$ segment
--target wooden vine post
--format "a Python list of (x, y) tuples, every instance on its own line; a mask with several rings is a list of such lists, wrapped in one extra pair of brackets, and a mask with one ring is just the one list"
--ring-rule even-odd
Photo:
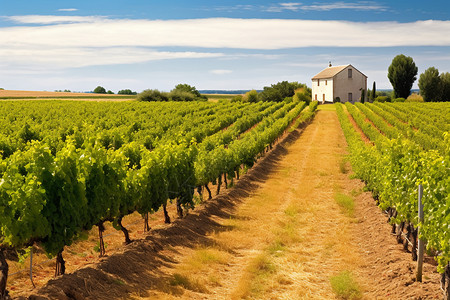
[[(418, 244), (418, 251), (417, 266), (417, 270), (416, 279), (418, 282), (422, 282), (423, 257), (424, 253), (424, 243), (423, 239), (419, 237)], [(419, 224), (422, 224), (424, 220), (424, 215), (422, 199), (423, 193), (423, 188), (422, 184), (420, 184), (418, 190), (418, 210)], [(420, 225), (418, 228), (418, 234), (420, 234)]]

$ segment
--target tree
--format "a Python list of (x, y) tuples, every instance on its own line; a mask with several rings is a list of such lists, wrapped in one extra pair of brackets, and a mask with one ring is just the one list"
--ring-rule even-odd
[(106, 94), (106, 91), (104, 87), (98, 86), (94, 89), (93, 93)]
[(160, 91), (155, 89), (155, 90), (148, 89), (146, 90), (145, 90), (139, 94), (138, 93), (137, 100), (140, 101), (168, 101), (169, 99), (167, 93), (161, 92)]
[(407, 98), (409, 95), (413, 84), (417, 77), (418, 68), (416, 66), (412, 58), (404, 55), (400, 54), (393, 59), (391, 64), (388, 69), (388, 77), (393, 87), (394, 91), (394, 98), (402, 97), (403, 98)]
[(274, 101), (279, 102), (283, 101), (286, 97), (290, 97), (294, 96), (296, 90), (300, 88), (305, 88), (309, 91), (310, 89), (304, 84), (299, 83), (297, 82), (293, 82), (284, 81), (273, 84), (269, 87), (264, 87), (262, 92), (260, 94), (260, 99), (263, 101)]
[(446, 73), (441, 73), (440, 77), (440, 84), (439, 91), (440, 89), (439, 101), (450, 101), (450, 73), (448, 72), (444, 72)]
[(311, 93), (311, 89), (310, 89), (306, 87), (302, 87), (295, 90), (293, 98), (293, 101), (298, 102), (303, 101), (307, 103), (310, 103), (312, 99)]
[(374, 80), (373, 85), (373, 87), (371, 97), (372, 102), (375, 100), (376, 96), (376, 83)]
[(423, 97), (425, 102), (435, 101), (439, 101), (440, 91), (439, 92), (440, 83), (439, 70), (433, 67), (429, 67), (425, 72), (420, 75), (418, 84), (420, 91), (420, 93)]
[(172, 93), (177, 96), (176, 97), (179, 95), (183, 95), (183, 93), (191, 93), (195, 99), (193, 100), (207, 100), (207, 97), (203, 95), (201, 95), (199, 91), (193, 86), (191, 86), (187, 84), (179, 84), (175, 86), (175, 88), (171, 91), (171, 95)]
[(252, 103), (254, 102), (258, 102), (258, 92), (256, 90), (253, 90), (246, 92), (243, 97), (243, 102), (248, 102)]
[(365, 101), (365, 89), (362, 89), (361, 92), (361, 103), (364, 103)]
[(107, 94), (113, 94), (115, 93), (110, 90), (109, 91), (108, 89)]
[(120, 90), (119, 89), (118, 94), (123, 95), (136, 95), (137, 93), (138, 92), (134, 92), (129, 89), (123, 89), (125, 90)]

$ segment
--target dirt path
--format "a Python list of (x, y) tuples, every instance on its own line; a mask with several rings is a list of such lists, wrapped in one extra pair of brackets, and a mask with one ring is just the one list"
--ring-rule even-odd
[(296, 130), (281, 144), (230, 189), (189, 214), (185, 219), (175, 221), (172, 225), (155, 228), (145, 239), (138, 240), (99, 263), (49, 282), (39, 293), (51, 299), (287, 299), (337, 299), (329, 280), (338, 274), (346, 287), (354, 287), (352, 294), (364, 299), (422, 299), (439, 299), (438, 275), (434, 271), (436, 266), (425, 264), (425, 284), (413, 283), (414, 263), (389, 234), (389, 226), (369, 194), (362, 191), (363, 186), (359, 180), (349, 178), (350, 165), (343, 163), (346, 145), (335, 111), (319, 111), (313, 122), (303, 130)]

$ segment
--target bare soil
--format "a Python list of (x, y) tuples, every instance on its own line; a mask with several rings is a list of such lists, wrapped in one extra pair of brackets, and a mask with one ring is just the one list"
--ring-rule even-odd
[[(107, 249), (109, 256), (69, 270), (70, 274), (61, 276), (34, 290), (14, 294), (15, 298), (44, 299), (304, 299), (337, 299), (328, 279), (342, 271), (350, 271), (361, 290), (363, 299), (440, 299), (439, 278), (432, 258), (427, 258), (424, 267), (424, 283), (415, 282), (415, 265), (410, 256), (390, 233), (387, 217), (380, 211), (370, 193), (362, 191), (364, 186), (359, 180), (350, 178), (352, 167), (344, 163), (346, 142), (334, 111), (320, 111), (309, 126), (291, 132), (232, 187), (199, 206), (182, 219), (174, 219), (175, 212), (172, 207), (170, 213), (174, 222), (169, 225), (162, 224), (163, 216), (157, 213), (151, 225), (153, 229), (148, 233), (132, 231), (133, 244)], [(338, 193), (352, 197), (355, 206), (351, 213), (344, 212), (334, 199)], [(117, 234), (114, 238), (118, 246), (124, 239)], [(68, 265), (73, 264), (68, 258)]]

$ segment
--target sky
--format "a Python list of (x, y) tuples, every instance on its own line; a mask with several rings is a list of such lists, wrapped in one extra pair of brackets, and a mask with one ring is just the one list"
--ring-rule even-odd
[[(397, 54), (411, 56), (420, 70), (418, 76), (428, 68), (434, 66), (441, 72), (450, 72), (450, 0), (334, 1), (230, 1), (192, 0), (188, 1), (124, 0), (113, 1), (81, 0), (0, 0), (0, 88), (15, 90), (52, 90), (91, 91), (99, 85), (115, 92), (124, 88), (139, 92), (147, 88), (169, 91), (178, 83), (187, 83), (199, 89), (236, 90), (259, 89), (284, 80), (301, 82), (311, 86), (311, 78), (331, 63), (336, 66), (351, 64), (367, 76), (369, 89), (376, 82), (377, 89), (391, 89), (386, 70)], [(417, 80), (413, 87), (417, 88)]]

